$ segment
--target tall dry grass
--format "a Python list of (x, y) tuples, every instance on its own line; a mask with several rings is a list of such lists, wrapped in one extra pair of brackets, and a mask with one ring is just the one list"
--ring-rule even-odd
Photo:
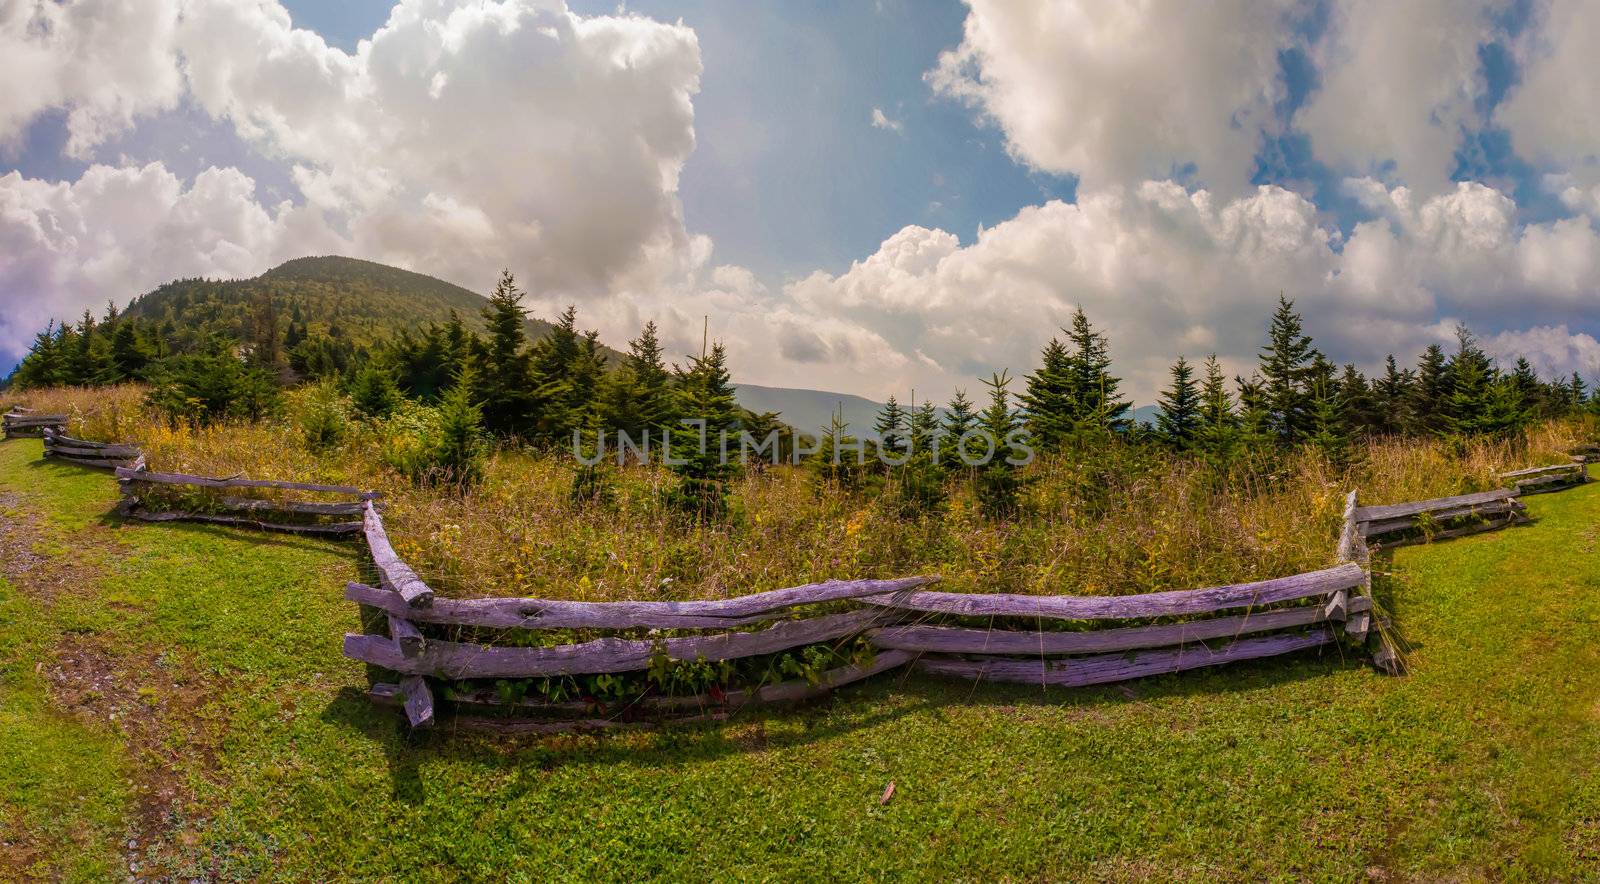
[(1123, 594), (1265, 578), (1330, 566), (1345, 492), (1355, 486), (1369, 505), (1496, 488), (1498, 472), (1565, 461), (1568, 447), (1597, 438), (1594, 420), (1553, 422), (1530, 429), (1525, 441), (1378, 440), (1358, 447), (1353, 466), (1340, 470), (1312, 451), (1238, 464), (1225, 475), (1201, 462), (1133, 445), (1042, 459), (1030, 467), (1024, 516), (1001, 523), (982, 518), (964, 482), (953, 481), (946, 511), (908, 520), (877, 496), (817, 492), (802, 469), (778, 467), (746, 472), (733, 487), (733, 515), (724, 523), (697, 525), (661, 505), (661, 491), (672, 478), (656, 467), (609, 468), (604, 500), (577, 503), (569, 495), (574, 467), (569, 457), (509, 449), (491, 456), (483, 483), (465, 495), (416, 486), (385, 464), (381, 452), (390, 426), (352, 420), (340, 445), (312, 451), (295, 417), (306, 407), (305, 394), (291, 395), (285, 417), (252, 425), (174, 428), (144, 412), (138, 387), (29, 392), (25, 405), (72, 414), (74, 434), (142, 444), (152, 469), (359, 485), (385, 492), (390, 535), (401, 555), (440, 591), (457, 596), (521, 595), (588, 600), (717, 598), (829, 578), (938, 574), (951, 591)]

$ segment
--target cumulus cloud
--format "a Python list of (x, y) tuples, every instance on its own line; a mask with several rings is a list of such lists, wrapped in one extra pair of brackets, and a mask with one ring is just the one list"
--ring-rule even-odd
[(871, 125), (875, 128), (891, 131), (898, 133), (903, 131), (904, 125), (902, 121), (895, 120), (888, 117), (881, 108), (873, 107), (871, 114)]
[[(1266, 319), (1280, 291), (1297, 300), (1311, 331), (1333, 357), (1374, 368), (1389, 351), (1408, 361), (1427, 344), (1448, 338), (1453, 316), (1488, 329), (1514, 327), (1528, 316), (1569, 312), (1600, 288), (1600, 242), (1587, 218), (1518, 227), (1511, 199), (1481, 184), (1462, 184), (1452, 191), (1421, 200), (1408, 190), (1363, 178), (1348, 184), (1380, 214), (1344, 239), (1320, 222), (1315, 205), (1284, 188), (1264, 187), (1230, 201), (1164, 181), (1084, 193), (1075, 205), (1056, 201), (1025, 209), (964, 246), (949, 232), (908, 225), (842, 274), (817, 273), (789, 285), (786, 292), (797, 306), (815, 315), (847, 318), (904, 357), (899, 369), (880, 362), (877, 395), (935, 377), (944, 392), (994, 368), (1033, 366), (1039, 348), (1080, 304), (1112, 336), (1112, 354), (1138, 401), (1152, 401), (1173, 356), (1218, 353), (1230, 370), (1248, 372), (1263, 337)], [(1587, 370), (1581, 336), (1558, 348), (1553, 330), (1539, 339), (1550, 370)]]
[(67, 111), (68, 154), (84, 159), (95, 146), (132, 125), (136, 117), (175, 107), (183, 87), (172, 45), (177, 19), (177, 3), (160, 0), (71, 0), (59, 3), (6, 0), (0, 3), (0, 59), (4, 59), (7, 87), (0, 91), (0, 147), (15, 147), (31, 122), (45, 110), (63, 109)]
[(1262, 3), (1233, 0), (1210, 4), (1104, 3), (1093, 0), (1035, 3), (971, 0), (961, 44), (943, 55), (926, 77), (937, 93), (966, 101), (1001, 128), (1012, 155), (1038, 170), (1079, 175), (1087, 185), (1132, 184), (1149, 177), (1164, 177), (1192, 162), (1198, 166), (1198, 177), (1214, 190), (1228, 195), (1245, 192), (1263, 129), (1273, 127), (1273, 105), (1283, 94), (1278, 53), (1295, 42), (1287, 18), (1297, 5), (1290, 0)]
[[(171, 106), (181, 93), (213, 117), (230, 122), (243, 139), (288, 165), (304, 199), (299, 209), (258, 206), (249, 188), (229, 193), (238, 213), (338, 231), (339, 251), (430, 272), (483, 290), (502, 266), (513, 266), (528, 287), (581, 301), (616, 291), (679, 283), (709, 259), (710, 241), (686, 231), (677, 192), (679, 172), (694, 146), (693, 105), (701, 69), (698, 43), (691, 29), (628, 15), (581, 17), (548, 0), (458, 3), (441, 0), (401, 0), (382, 29), (349, 54), (292, 25), (287, 11), (274, 2), (176, 1), (141, 3), (0, 4), (0, 47), (21, 53), (6, 59), (8, 80), (41, 84), (0, 94), (0, 137), (14, 137), (42, 110), (67, 107), (74, 144), (90, 146), (138, 114)], [(72, 220), (39, 251), (8, 260), (0, 285), (15, 320), (74, 311), (89, 297), (85, 288), (106, 282), (94, 300), (125, 299), (144, 283), (198, 271), (251, 275), (290, 255), (301, 240), (267, 226), (228, 261), (212, 260), (207, 246), (184, 240), (200, 228), (167, 229), (170, 241), (67, 204), (40, 210), (20, 194), (92, 192), (113, 170), (93, 168), (79, 183), (52, 185), (6, 178), (14, 209), (0, 236), (38, 238), (57, 217)], [(126, 199), (148, 201), (127, 214), (157, 218), (196, 198), (165, 185), (130, 189)], [(143, 263), (129, 276), (85, 274), (79, 268), (116, 263), (123, 255)], [(204, 195), (218, 176), (244, 177), (229, 170), (212, 170), (188, 188)], [(147, 167), (119, 172), (142, 181), (155, 174)], [(15, 327), (0, 340), (0, 350), (18, 346)], [(222, 227), (215, 239), (234, 243), (236, 230)]]
[(1600, 6), (1585, 0), (1549, 0), (1537, 8), (1534, 25), (1526, 29), (1516, 45), (1516, 56), (1521, 68), (1519, 82), (1496, 109), (1495, 120), (1509, 129), (1516, 150), (1541, 165), (1570, 169), (1591, 183), (1600, 181), (1600, 92), (1593, 88), (1594, 48), (1600, 44)]
[(1321, 84), (1295, 116), (1294, 125), (1309, 134), (1315, 155), (1337, 168), (1363, 175), (1392, 162), (1399, 180), (1429, 194), (1447, 188), (1463, 129), (1479, 124), (1474, 104), (1486, 88), (1480, 73), (1479, 48), (1497, 33), (1489, 13), (1505, 4), (1499, 0), (1416, 0), (1397, 4), (1386, 0), (1341, 0), (1331, 6), (1331, 19), (1326, 36), (1312, 49)]
[(176, 277), (232, 277), (252, 275), (264, 265), (307, 254), (338, 252), (347, 245), (316, 213), (284, 203), (267, 209), (254, 201), (255, 182), (233, 169), (208, 169), (187, 185), (157, 162), (141, 167), (91, 166), (76, 183), (51, 183), (25, 178), (15, 172), (0, 177), (0, 292), (5, 293), (5, 310), (0, 312), (0, 346), (21, 346), (51, 319), (69, 317), (77, 310), (127, 298)]

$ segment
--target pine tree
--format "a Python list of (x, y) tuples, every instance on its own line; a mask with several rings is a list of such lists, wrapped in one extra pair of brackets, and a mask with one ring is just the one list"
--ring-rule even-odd
[(942, 462), (954, 469), (960, 465), (957, 448), (963, 435), (977, 426), (978, 416), (974, 410), (974, 406), (963, 390), (958, 389), (946, 407), (946, 411), (943, 423), (944, 435), (941, 440), (942, 444)]
[(1319, 355), (1308, 373), (1307, 431), (1304, 436), (1306, 444), (1319, 450), (1336, 466), (1342, 468), (1350, 463), (1351, 452), (1349, 427), (1346, 408), (1340, 397), (1332, 365)]
[(1201, 403), (1199, 437), (1200, 446), (1213, 457), (1225, 459), (1230, 456), (1238, 440), (1238, 418), (1234, 411), (1234, 400), (1227, 386), (1227, 381), (1215, 354), (1210, 354), (1205, 363), (1205, 376), (1200, 393)]
[(1372, 390), (1379, 432), (1387, 434), (1400, 434), (1413, 432), (1417, 426), (1414, 408), (1416, 398), (1414, 373), (1409, 370), (1400, 371), (1395, 356), (1391, 353), (1386, 359), (1384, 376), (1373, 384)]
[(1450, 390), (1445, 400), (1443, 425), (1451, 432), (1467, 435), (1488, 432), (1494, 429), (1489, 421), (1492, 387), (1496, 380), (1496, 371), (1492, 362), (1477, 345), (1475, 337), (1465, 326), (1457, 325), (1458, 351), (1450, 358), (1447, 368), (1451, 383)]
[(686, 419), (703, 422), (699, 432), (680, 427), (673, 432), (671, 448), (676, 462), (670, 468), (680, 479), (668, 496), (669, 503), (702, 519), (717, 519), (726, 513), (731, 481), (737, 474), (737, 463), (724, 449), (724, 438), (731, 437), (727, 444), (736, 445), (740, 411), (726, 365), (726, 354), (722, 343), (712, 344), (708, 355), (692, 357), (690, 367), (679, 376), (680, 411)]
[(1076, 375), (1071, 358), (1059, 339), (1052, 338), (1042, 351), (1040, 368), (1026, 378), (1026, 390), (1020, 397), (1030, 434), (1040, 447), (1046, 450), (1057, 450), (1071, 433), (1079, 413), (1079, 403), (1075, 383)]
[(1431, 344), (1420, 357), (1417, 372), (1417, 382), (1413, 388), (1415, 394), (1412, 410), (1420, 432), (1440, 433), (1448, 431), (1448, 402), (1452, 385), (1448, 361), (1441, 346), (1437, 344)]
[(817, 450), (807, 458), (807, 466), (814, 485), (820, 493), (842, 492), (853, 493), (862, 490), (868, 472), (863, 460), (863, 450), (857, 440), (849, 434), (849, 424), (843, 419), (842, 404), (830, 417), (829, 425), (821, 428)]
[(1586, 388), (1578, 372), (1574, 371), (1571, 375), (1568, 385), (1570, 392), (1568, 399), (1570, 411), (1575, 413), (1583, 410), (1587, 403)]
[(1079, 429), (1102, 430), (1124, 430), (1128, 424), (1127, 414), (1132, 404), (1118, 398), (1119, 379), (1110, 374), (1109, 342), (1105, 335), (1094, 330), (1081, 306), (1076, 309), (1068, 336), (1070, 345), (1069, 362), (1072, 394), (1077, 403), (1073, 416)]
[(991, 518), (1005, 518), (1015, 514), (1019, 509), (1020, 494), (1026, 483), (1017, 466), (1007, 462), (1008, 437), (1019, 425), (1011, 406), (1009, 389), (1010, 379), (1007, 373), (1002, 372), (992, 376), (986, 383), (990, 391), (990, 403), (981, 416), (979, 424), (989, 436), (993, 446), (988, 463), (977, 467), (976, 490), (980, 508)]
[(525, 327), (526, 312), (521, 303), (524, 295), (509, 270), (504, 270), (494, 292), (483, 309), (483, 316), (488, 329), (488, 340), (474, 353), (476, 365), (465, 377), (473, 382), (473, 388), (467, 394), (481, 412), (483, 424), (490, 432), (502, 434), (523, 434), (533, 429), (534, 413), (533, 383)]
[(946, 501), (945, 482), (947, 471), (936, 443), (940, 425), (936, 409), (930, 401), (919, 407), (911, 407), (907, 421), (909, 452), (906, 463), (893, 471), (895, 499), (903, 515), (912, 517), (941, 510)]
[(650, 428), (657, 431), (676, 422), (676, 409), (671, 388), (671, 375), (666, 369), (655, 323), (649, 320), (645, 325), (639, 337), (630, 342), (630, 351), (626, 364), (632, 375), (636, 418), (640, 430)]
[(878, 436), (881, 447), (886, 451), (898, 456), (906, 440), (906, 414), (897, 401), (895, 396), (891, 393), (880, 412), (874, 425), (874, 431)]
[(487, 448), (483, 435), (483, 413), (472, 397), (472, 390), (477, 386), (469, 368), (444, 396), (439, 405), (438, 436), (432, 443), (431, 461), (436, 473), (428, 478), (463, 490), (480, 481)]
[(1317, 352), (1312, 345), (1312, 339), (1304, 333), (1302, 317), (1294, 311), (1292, 302), (1281, 295), (1269, 327), (1268, 343), (1259, 356), (1259, 370), (1263, 383), (1264, 404), (1268, 412), (1270, 429), (1282, 442), (1292, 444), (1303, 440), (1310, 431), (1309, 400), (1307, 373)]
[(1264, 383), (1259, 375), (1253, 375), (1248, 379), (1238, 376), (1234, 377), (1238, 390), (1239, 409), (1238, 418), (1239, 441), (1247, 448), (1256, 448), (1276, 442), (1278, 438), (1273, 428), (1273, 417)]
[(1519, 408), (1530, 414), (1543, 414), (1545, 410), (1544, 389), (1537, 374), (1526, 357), (1519, 357), (1510, 376), (1510, 382), (1518, 400)]
[(142, 378), (150, 358), (139, 339), (138, 333), (134, 322), (124, 319), (118, 323), (112, 339), (110, 359), (113, 371), (117, 379), (121, 380)]
[(1164, 441), (1180, 450), (1190, 447), (1194, 442), (1203, 424), (1203, 399), (1193, 375), (1193, 368), (1181, 355), (1171, 368), (1171, 386), (1160, 395), (1159, 402), (1160, 410), (1157, 416), (1157, 431)]
[(1354, 436), (1379, 431), (1381, 420), (1373, 392), (1364, 375), (1352, 363), (1346, 363), (1336, 386), (1336, 393), (1341, 405), (1349, 432)]
[(358, 372), (350, 388), (352, 403), (357, 412), (365, 417), (380, 418), (390, 415), (401, 401), (401, 395), (392, 373), (370, 362)]

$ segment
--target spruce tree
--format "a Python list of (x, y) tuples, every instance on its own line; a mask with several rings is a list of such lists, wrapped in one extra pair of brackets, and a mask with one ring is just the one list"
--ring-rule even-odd
[(560, 442), (570, 438), (571, 430), (581, 424), (581, 410), (574, 414), (573, 405), (577, 398), (575, 391), (583, 355), (584, 337), (576, 328), (576, 306), (570, 305), (558, 318), (553, 329), (533, 347), (531, 358), (533, 397), (538, 414), (536, 436), (541, 440)]
[(1352, 363), (1347, 363), (1337, 383), (1336, 391), (1347, 422), (1347, 428), (1353, 436), (1380, 431), (1381, 419), (1372, 389), (1364, 375)]
[(1081, 307), (1076, 308), (1068, 335), (1070, 347), (1068, 362), (1071, 379), (1071, 392), (1077, 403), (1072, 413), (1078, 428), (1096, 430), (1124, 430), (1128, 424), (1127, 414), (1132, 404), (1118, 397), (1119, 379), (1110, 374), (1109, 342), (1106, 335), (1095, 330)]
[(1166, 443), (1181, 451), (1192, 446), (1202, 426), (1203, 399), (1198, 385), (1194, 378), (1192, 366), (1181, 355), (1171, 368), (1171, 386), (1160, 395), (1159, 402), (1160, 411), (1157, 416), (1157, 432)]
[(1076, 377), (1071, 358), (1061, 342), (1053, 337), (1042, 351), (1040, 369), (1026, 377), (1026, 391), (1019, 397), (1026, 414), (1026, 420), (1031, 436), (1043, 450), (1057, 450), (1071, 433), (1079, 413), (1079, 398), (1075, 382)]
[(670, 467), (680, 480), (667, 496), (670, 504), (701, 519), (714, 519), (726, 514), (731, 482), (738, 472), (733, 454), (723, 452), (725, 433), (729, 452), (734, 452), (740, 427), (738, 404), (727, 368), (725, 347), (720, 342), (713, 344), (707, 356), (691, 357), (690, 367), (681, 373), (679, 385), (680, 411), (686, 419), (703, 422), (699, 432), (683, 425), (673, 431), (671, 448), (676, 462)]
[(956, 450), (962, 436), (977, 425), (978, 417), (973, 404), (963, 390), (958, 389), (947, 406), (943, 423), (944, 435), (941, 440), (942, 444), (942, 461), (948, 466), (953, 469), (961, 466)]
[(388, 417), (399, 404), (402, 398), (393, 374), (388, 370), (370, 362), (357, 373), (350, 390), (352, 403), (357, 412), (365, 417), (376, 418)]
[(829, 424), (821, 428), (818, 449), (807, 458), (807, 467), (815, 487), (823, 494), (838, 491), (852, 493), (862, 490), (868, 470), (862, 461), (862, 451), (857, 440), (849, 434), (849, 424), (843, 418), (842, 404), (830, 417)]
[(1420, 432), (1440, 433), (1448, 431), (1448, 401), (1451, 391), (1451, 380), (1448, 361), (1441, 346), (1437, 344), (1430, 344), (1419, 359), (1412, 411)]
[(509, 270), (504, 270), (494, 291), (482, 311), (489, 337), (474, 353), (474, 370), (464, 376), (474, 384), (467, 394), (481, 412), (483, 424), (490, 432), (502, 434), (525, 434), (533, 428), (534, 412), (533, 382), (525, 328), (526, 311), (521, 304), (524, 295)]
[(1262, 391), (1271, 429), (1281, 442), (1292, 444), (1303, 440), (1310, 431), (1309, 398), (1307, 374), (1317, 353), (1309, 336), (1304, 333), (1302, 317), (1293, 310), (1293, 303), (1281, 295), (1269, 327), (1268, 343), (1259, 356)]
[(905, 433), (907, 428), (905, 411), (901, 407), (892, 393), (880, 411), (873, 428), (883, 449), (895, 456), (899, 455), (906, 440)]
[(634, 385), (632, 389), (639, 430), (650, 428), (654, 433), (676, 422), (676, 410), (671, 387), (671, 375), (666, 368), (655, 322), (647, 321), (638, 338), (630, 342), (630, 351), (626, 364), (632, 375)]
[(1415, 374), (1409, 370), (1400, 370), (1393, 354), (1389, 354), (1386, 359), (1384, 376), (1372, 384), (1372, 392), (1377, 419), (1376, 428), (1379, 432), (1387, 434), (1401, 434), (1413, 432), (1416, 428), (1415, 403)]
[(113, 335), (110, 356), (111, 366), (117, 379), (137, 379), (142, 377), (150, 358), (139, 339), (135, 322), (125, 319), (119, 322)]
[(907, 423), (907, 439), (909, 450), (906, 463), (893, 471), (895, 499), (903, 515), (916, 516), (939, 510), (944, 506), (946, 498), (944, 487), (947, 469), (941, 458), (936, 434), (940, 428), (937, 410), (930, 401), (911, 409)]
[(1201, 401), (1199, 439), (1201, 447), (1212, 456), (1225, 459), (1230, 456), (1237, 441), (1237, 416), (1234, 412), (1234, 400), (1227, 386), (1227, 381), (1215, 354), (1210, 354), (1205, 363), (1205, 375), (1200, 394)]
[[(990, 403), (981, 416), (979, 424), (988, 434), (993, 445), (988, 463), (977, 467), (976, 488), (980, 509), (991, 518), (1004, 518), (1014, 515), (1019, 510), (1020, 494), (1026, 483), (1021, 475), (1018, 467), (1008, 462), (1007, 437), (1019, 426), (1010, 402), (1009, 386), (1011, 379), (1005, 371), (992, 376), (986, 383), (990, 392)], [(969, 452), (976, 456), (978, 452)]]

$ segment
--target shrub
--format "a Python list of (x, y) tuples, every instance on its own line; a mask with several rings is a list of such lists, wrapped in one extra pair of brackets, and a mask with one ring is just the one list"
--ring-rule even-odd
[(352, 383), (350, 393), (354, 408), (360, 415), (370, 418), (382, 418), (390, 415), (399, 404), (402, 397), (392, 373), (376, 366), (369, 364), (361, 370)]
[(299, 418), (299, 423), (308, 449), (319, 452), (335, 448), (344, 441), (348, 428), (348, 418), (344, 399), (332, 384), (324, 381), (310, 387), (306, 392)]

